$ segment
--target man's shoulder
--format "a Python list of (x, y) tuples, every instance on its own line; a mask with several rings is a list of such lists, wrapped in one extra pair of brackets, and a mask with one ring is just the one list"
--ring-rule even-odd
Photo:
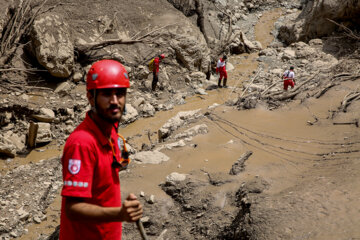
[(82, 123), (70, 134), (67, 140), (67, 142), (78, 142), (82, 144), (90, 144), (95, 142), (96, 140), (96, 139), (93, 133), (90, 128), (89, 128)]

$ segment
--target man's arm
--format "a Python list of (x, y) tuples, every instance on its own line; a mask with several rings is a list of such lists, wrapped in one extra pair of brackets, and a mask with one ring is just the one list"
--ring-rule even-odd
[(134, 194), (130, 194), (124, 202), (123, 202), (121, 207), (104, 207), (84, 202), (82, 198), (68, 197), (65, 198), (65, 212), (69, 219), (79, 221), (105, 222), (112, 222), (117, 221), (124, 222), (135, 222), (141, 218), (143, 211), (142, 206)]

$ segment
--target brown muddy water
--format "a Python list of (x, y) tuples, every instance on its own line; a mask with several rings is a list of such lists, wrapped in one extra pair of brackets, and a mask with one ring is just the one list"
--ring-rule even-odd
[[(206, 172), (228, 172), (235, 161), (246, 151), (252, 151), (253, 154), (246, 163), (246, 171), (243, 177), (244, 181), (248, 178), (261, 176), (272, 185), (271, 192), (280, 192), (293, 184), (317, 161), (322, 158), (321, 154), (340, 147), (334, 143), (345, 143), (357, 137), (353, 126), (345, 125), (334, 128), (327, 118), (329, 114), (329, 109), (335, 109), (346, 93), (337, 93), (319, 100), (302, 103), (295, 101), (286, 107), (272, 111), (260, 106), (253, 110), (239, 111), (223, 105), (227, 100), (234, 98), (242, 92), (242, 83), (249, 80), (258, 67), (256, 59), (257, 54), (244, 54), (231, 57), (230, 62), (234, 65), (235, 69), (229, 73), (228, 84), (231, 88), (212, 90), (205, 96), (196, 96), (186, 99), (186, 104), (176, 107), (172, 110), (164, 112), (158, 112), (154, 117), (141, 119), (120, 130), (125, 137), (133, 136), (139, 133), (143, 136), (135, 139), (135, 144), (149, 143), (147, 131), (152, 133), (152, 142), (157, 140), (156, 132), (167, 120), (174, 116), (180, 111), (199, 109), (203, 112), (210, 111), (214, 121), (206, 118), (195, 124), (206, 123), (210, 129), (208, 134), (194, 137), (192, 141), (197, 147), (186, 146), (182, 148), (161, 151), (170, 157), (169, 161), (156, 165), (146, 164), (142, 165), (134, 163), (129, 173), (121, 173), (123, 196), (132, 191), (137, 195), (143, 190), (146, 195), (154, 194), (157, 199), (167, 199), (166, 195), (158, 185), (165, 180), (166, 176), (173, 172), (189, 174), (193, 171), (201, 169)], [(277, 9), (263, 14), (255, 28), (256, 40), (260, 41), (264, 48), (269, 45), (274, 38), (270, 33), (276, 20), (281, 14), (281, 10)], [(38, 225), (29, 226), (29, 234), (23, 236), (19, 239), (36, 239), (38, 232), (50, 233), (59, 222), (60, 202), (59, 196), (48, 210), (49, 219)], [(10, 163), (0, 166), (2, 170), (18, 165), (41, 160), (60, 155), (62, 148), (54, 145), (35, 150), (25, 158), (16, 158)], [(308, 125), (306, 121), (313, 121), (313, 114), (320, 118), (320, 124), (313, 126)], [(215, 103), (222, 104), (213, 110), (206, 109)]]

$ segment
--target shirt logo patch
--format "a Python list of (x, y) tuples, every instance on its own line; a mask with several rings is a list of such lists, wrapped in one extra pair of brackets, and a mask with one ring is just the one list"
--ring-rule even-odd
[(75, 175), (76, 174), (80, 171), (81, 164), (81, 160), (73, 159), (69, 159), (69, 162), (68, 169), (70, 172), (70, 173)]

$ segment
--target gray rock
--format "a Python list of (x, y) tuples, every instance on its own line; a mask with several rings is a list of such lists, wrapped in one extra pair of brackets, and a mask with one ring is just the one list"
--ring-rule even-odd
[(131, 156), (131, 160), (132, 158), (135, 162), (143, 164), (158, 164), (165, 161), (168, 161), (170, 158), (164, 154), (158, 151), (142, 151), (144, 152), (139, 152), (132, 155)]
[(195, 91), (196, 94), (204, 95), (208, 95), (208, 93), (206, 93), (206, 91), (202, 88), (196, 88)]
[(123, 122), (128, 123), (132, 122), (136, 120), (138, 116), (139, 115), (137, 110), (130, 104), (126, 104), (126, 114), (123, 114), (122, 119)]
[(188, 111), (184, 111), (180, 112), (175, 116), (167, 121), (158, 131), (158, 136), (160, 141), (161, 140), (167, 137), (171, 134), (171, 132), (175, 130), (181, 126), (187, 121), (192, 120), (190, 119), (195, 119), (199, 117), (199, 116), (197, 113), (202, 109), (196, 109), (198, 110)]
[(145, 103), (141, 105), (140, 104), (139, 110), (141, 114), (145, 117), (151, 117), (155, 115), (155, 111), (156, 112), (154, 107), (149, 103)]
[(71, 38), (68, 24), (58, 15), (48, 13), (40, 16), (34, 21), (30, 36), (31, 36), (32, 50), (39, 63), (48, 70), (51, 75), (60, 78), (66, 78), (70, 76), (72, 72), (74, 61), (74, 47)]
[(208, 126), (205, 124), (200, 124), (202, 125), (197, 125), (189, 129), (188, 129), (182, 133), (175, 135), (175, 137), (173, 138), (177, 139), (191, 137), (195, 136), (199, 134), (204, 134), (208, 133)]
[(51, 141), (52, 139), (51, 125), (48, 123), (43, 123), (39, 122), (38, 125), (38, 131), (36, 140), (36, 144), (43, 143), (47, 143)]
[(154, 195), (150, 195), (150, 196), (147, 202), (150, 204), (154, 204), (155, 202), (155, 196)]
[(178, 147), (182, 147), (186, 145), (187, 144), (183, 141), (185, 140), (180, 140), (180, 141), (168, 144), (165, 145), (165, 148), (170, 149)]
[(77, 72), (73, 74), (73, 81), (76, 83), (84, 79), (83, 73), (81, 72)]
[(33, 219), (33, 220), (36, 224), (40, 224), (42, 222), (40, 218), (37, 216), (36, 215)]
[(70, 91), (71, 89), (72, 88), (70, 83), (66, 82), (63, 82), (59, 84), (54, 91), (56, 93), (66, 93)]
[(11, 141), (6, 139), (2, 136), (0, 138), (0, 153), (10, 157), (15, 157), (16, 155), (16, 147)]
[(183, 181), (185, 180), (187, 176), (186, 174), (182, 174), (175, 172), (172, 173), (166, 177), (166, 181), (169, 182), (176, 182)]
[(40, 108), (40, 114), (35, 114), (31, 116), (41, 122), (45, 122), (50, 123), (55, 119), (55, 115), (53, 111), (51, 109), (45, 108)]

